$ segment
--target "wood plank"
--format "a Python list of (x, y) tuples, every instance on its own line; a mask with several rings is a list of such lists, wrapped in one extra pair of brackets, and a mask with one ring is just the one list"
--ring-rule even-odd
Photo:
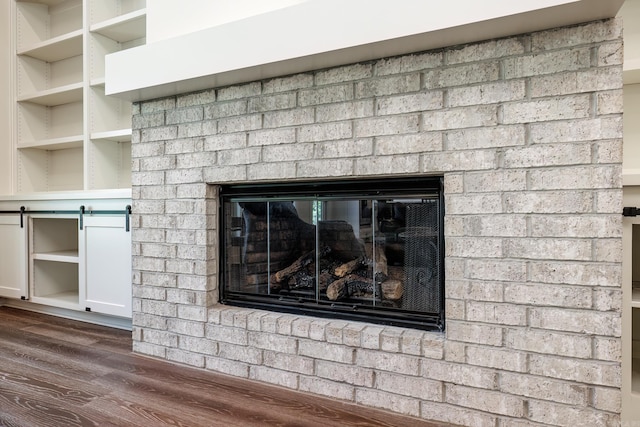
[(205, 370), (182, 366), (134, 354), (130, 351), (132, 343), (130, 332), (4, 307), (0, 307), (0, 402), (0, 425), (20, 427), (45, 426), (139, 426), (232, 427), (295, 426), (323, 427), (340, 426), (380, 427), (385, 426), (446, 427), (444, 423), (434, 423), (390, 413), (244, 379), (227, 376)]

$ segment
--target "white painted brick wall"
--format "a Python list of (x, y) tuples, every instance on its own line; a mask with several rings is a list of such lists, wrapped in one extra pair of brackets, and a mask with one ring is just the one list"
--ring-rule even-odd
[[(470, 426), (516, 426), (615, 425), (619, 424), (621, 372), (621, 275), (622, 47), (620, 22), (610, 20), (289, 76), (134, 104), (132, 147), (134, 288), (133, 351), (188, 365), (415, 416)], [(446, 330), (440, 333), (239, 308), (219, 305), (218, 187), (210, 184), (383, 176), (415, 176), (424, 174), (445, 176)]]

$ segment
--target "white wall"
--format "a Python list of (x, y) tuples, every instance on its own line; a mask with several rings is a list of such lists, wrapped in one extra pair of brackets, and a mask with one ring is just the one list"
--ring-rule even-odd
[(12, 194), (13, 159), (12, 120), (12, 103), (13, 97), (11, 89), (11, 68), (12, 64), (11, 45), (11, 1), (0, 1), (0, 195)]
[(147, 43), (150, 43), (238, 20), (311, 0), (214, 0), (149, 0), (147, 4)]

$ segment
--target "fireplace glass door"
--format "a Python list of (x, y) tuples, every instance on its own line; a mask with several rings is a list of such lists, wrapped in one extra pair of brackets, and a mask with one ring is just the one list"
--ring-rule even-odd
[(378, 183), (370, 187), (342, 185), (312, 186), (252, 187), (243, 191), (233, 188), (223, 189), (223, 302), (342, 318), (351, 318), (379, 323), (416, 326), (425, 329), (443, 329), (443, 256), (442, 233), (443, 211), (439, 179), (425, 182)]

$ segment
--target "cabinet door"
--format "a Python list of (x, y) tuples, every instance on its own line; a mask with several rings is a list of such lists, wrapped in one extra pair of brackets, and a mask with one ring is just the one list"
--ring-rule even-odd
[(0, 259), (0, 297), (21, 298), (28, 299), (27, 272), (27, 236), (26, 227), (21, 228), (19, 215), (11, 216), (0, 216)]
[(92, 217), (86, 216), (84, 220), (83, 241), (81, 245), (81, 266), (85, 292), (85, 301), (87, 310), (122, 317), (131, 317), (132, 313), (131, 234), (125, 230), (125, 219), (121, 217)]

